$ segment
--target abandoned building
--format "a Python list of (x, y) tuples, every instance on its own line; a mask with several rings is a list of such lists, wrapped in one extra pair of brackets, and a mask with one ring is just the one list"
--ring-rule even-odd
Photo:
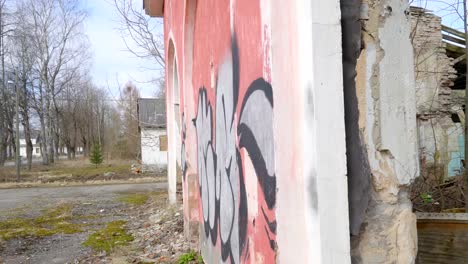
[(146, 98), (139, 98), (137, 106), (139, 125), (139, 129), (141, 144), (141, 162), (143, 171), (155, 171), (166, 170), (167, 166), (167, 145), (166, 122), (166, 104), (164, 99)]
[(457, 31), (441, 26), (440, 19), (423, 9), (410, 8), (406, 0), (326, 0), (267, 1), (257, 0), (142, 0), (148, 16), (164, 18), (166, 69), (166, 97), (168, 148), (168, 189), (171, 202), (176, 202), (177, 172), (181, 170), (182, 180), (185, 235), (198, 238), (205, 263), (414, 263), (417, 255), (417, 222), (409, 195), (409, 186), (429, 162), (444, 164), (444, 175), (448, 177), (459, 173), (463, 165), (463, 116), (464, 77), (456, 73), (466, 70), (459, 44), (463, 41)]
[(421, 164), (422, 170), (436, 167), (440, 168), (439, 176), (443, 178), (461, 175), (463, 170), (464, 154), (464, 131), (465, 83), (466, 61), (464, 57), (464, 48), (465, 42), (464, 33), (442, 25), (441, 18), (429, 11), (420, 8), (412, 7), (412, 33), (411, 37), (413, 41), (415, 62), (417, 110)]

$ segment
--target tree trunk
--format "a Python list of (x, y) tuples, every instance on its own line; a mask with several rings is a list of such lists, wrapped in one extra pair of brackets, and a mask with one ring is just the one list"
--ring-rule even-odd
[(59, 156), (61, 151), (60, 151), (61, 149), (59, 148), (60, 144), (60, 137), (58, 132), (55, 133), (55, 138), (54, 142), (55, 142), (54, 146), (55, 150), (55, 154), (56, 160), (59, 160)]
[(74, 114), (73, 119), (74, 125), (74, 132), (72, 142), (73, 142), (72, 147), (72, 158), (75, 159), (76, 155), (77, 139), (77, 135), (78, 135), (77, 131), (78, 131), (76, 118)]
[[(0, 128), (0, 166), (4, 166), (5, 161), (7, 156), (7, 143), (6, 138), (5, 123), (3, 118), (0, 118), (0, 123), (1, 121)], [(0, 115), (1, 116), (3, 117), (3, 111)]]
[(8, 142), (7, 144), (8, 146), (7, 159), (10, 160), (13, 158), (14, 152), (13, 146), (11, 142), (13, 139), (14, 141), (14, 137), (10, 135), (8, 138)]
[[(468, 213), (468, 169), (466, 168), (468, 163), (467, 161), (468, 155), (468, 122), (465, 120), (465, 125), (464, 138), (465, 142), (464, 153), (465, 164), (464, 173), (464, 186), (465, 206), (465, 212)], [(468, 41), (468, 28), (467, 23), (468, 23), (467, 19), (468, 17), (467, 0), (463, 0), (464, 12), (464, 20), (465, 40)], [(465, 77), (465, 118), (468, 118), (468, 97), (466, 93), (468, 92), (468, 66), (467, 70)], [(468, 42), (465, 46), (465, 54), (466, 64), (468, 65)]]
[[(7, 157), (7, 147), (6, 120), (5, 122), (6, 116), (6, 108), (4, 103), (0, 104), (0, 166), (4, 166), (5, 161)], [(4, 61), (3, 36), (3, 28), (4, 30), (3, 21), (3, 7), (0, 11), (0, 45), (1, 67), (2, 79), (0, 96), (1, 101), (6, 102), (5, 93), (5, 67)]]
[(53, 164), (55, 160), (53, 159), (55, 158), (54, 155), (55, 155), (54, 150), (54, 136), (53, 127), (52, 123), (53, 123), (51, 119), (52, 118), (50, 115), (48, 123), (49, 127), (48, 132), (48, 144), (47, 149), (48, 147), (48, 153), (49, 163), (52, 164)]
[(47, 142), (46, 131), (45, 120), (43, 115), (40, 115), (41, 133), (41, 153), (43, 162), (43, 165), (48, 165), (49, 163), (48, 153), (47, 148)]
[(82, 138), (83, 148), (83, 156), (86, 157), (88, 156), (88, 146), (87, 141), (85, 137)]
[(10, 145), (12, 150), (10, 154), (10, 158), (11, 158), (15, 157), (12, 155), (16, 155), (17, 148), (16, 143), (16, 136), (20, 136), (18, 135), (14, 135), (16, 134), (11, 133), (10, 141)]
[(23, 124), (26, 147), (27, 163), (28, 170), (31, 170), (32, 166), (32, 162), (33, 146), (31, 138), (31, 131), (29, 122), (29, 118), (28, 114), (23, 112)]
[(71, 153), (72, 151), (71, 152), (71, 147), (69, 143), (68, 142), (66, 146), (67, 152), (67, 159), (70, 160), (72, 159)]
[[(0, 104), (0, 166), (4, 166), (6, 150), (5, 137), (6, 133), (5, 132), (4, 109), (4, 104)], [(0, 99), (3, 103), (5, 100), (4, 101), (3, 90), (3, 84), (0, 84), (2, 90), (0, 92)]]

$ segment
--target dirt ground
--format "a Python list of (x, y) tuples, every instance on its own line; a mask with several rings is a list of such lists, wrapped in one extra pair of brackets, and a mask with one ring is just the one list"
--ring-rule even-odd
[[(0, 263), (165, 263), (177, 263), (177, 259), (191, 248), (196, 246), (189, 243), (183, 238), (183, 223), (180, 207), (167, 206), (166, 184), (146, 184), (95, 186), (56, 188), (37, 188), (6, 190), (0, 191)], [(100, 236), (106, 236), (104, 230), (112, 223), (123, 223), (124, 230), (110, 232), (111, 239), (125, 233), (127, 240), (118, 241), (109, 248), (107, 244), (99, 244)], [(85, 241), (91, 245), (104, 246), (102, 249), (83, 245)]]

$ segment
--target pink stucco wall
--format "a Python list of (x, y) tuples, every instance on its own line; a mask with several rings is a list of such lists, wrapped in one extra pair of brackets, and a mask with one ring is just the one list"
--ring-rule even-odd
[[(348, 243), (342, 241), (348, 238), (345, 167), (344, 130), (342, 106), (341, 68), (338, 1), (328, 4), (318, 1), (328, 11), (323, 13), (327, 20), (323, 27), (323, 38), (313, 39), (324, 43), (327, 38), (337, 44), (324, 48), (333, 56), (323, 65), (331, 66), (333, 82), (327, 87), (322, 87), (326, 74), (311, 81), (311, 76), (325, 72), (325, 68), (312, 68), (312, 47), (306, 38), (315, 31), (311, 27), (310, 15), (304, 15), (299, 3), (307, 7), (309, 1), (297, 1), (296, 6), (286, 1), (246, 0), (166, 0), (164, 6), (169, 154), (169, 184), (176, 174), (175, 165), (176, 155), (180, 155), (182, 176), (185, 221), (196, 224), (199, 234), (201, 250), (206, 263), (274, 263), (281, 259), (286, 263), (295, 259), (307, 262), (324, 259), (333, 252), (339, 252), (333, 258), (338, 261), (349, 259)], [(174, 66), (177, 65), (180, 107), (178, 114), (173, 108)], [(328, 134), (316, 127), (315, 120), (339, 119)], [(333, 142), (329, 149), (333, 155), (314, 156), (326, 142)], [(321, 239), (324, 231), (330, 232), (331, 238)], [(323, 210), (322, 203), (331, 207), (329, 214)], [(341, 218), (336, 217), (338, 211), (345, 211)], [(272, 25), (277, 29), (272, 38)], [(309, 31), (301, 37), (300, 30)], [(319, 112), (315, 107), (319, 105), (323, 105)], [(330, 23), (331, 31), (327, 29), (326, 23)], [(317, 198), (323, 193), (323, 200)]]
[[(185, 7), (186, 1), (166, 1), (165, 12), (165, 27), (167, 47), (174, 46), (174, 54), (167, 52), (167, 62), (176, 59), (179, 72), (181, 133), (183, 163), (182, 168), (184, 176), (184, 199), (188, 200), (189, 189), (197, 191), (198, 199), (197, 212), (186, 203), (185, 212), (187, 218), (199, 221), (203, 247), (207, 249), (204, 257), (214, 261), (219, 258), (233, 263), (248, 262), (252, 258), (261, 258), (266, 263), (274, 262), (276, 255), (276, 223), (275, 216), (276, 194), (276, 177), (274, 167), (273, 109), (273, 90), (270, 83), (269, 46), (269, 26), (262, 23), (260, 2), (247, 0), (237, 1), (231, 6), (230, 1), (200, 1), (192, 7)], [(168, 88), (172, 85), (173, 63), (168, 63)], [(195, 181), (188, 185), (189, 177), (197, 177)]]

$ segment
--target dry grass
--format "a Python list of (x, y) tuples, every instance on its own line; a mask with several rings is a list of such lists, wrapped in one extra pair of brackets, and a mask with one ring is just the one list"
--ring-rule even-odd
[[(34, 164), (30, 172), (26, 168), (22, 168), (21, 175), (21, 181), (24, 182), (44, 182), (42, 183), (61, 181), (78, 181), (97, 180), (107, 172), (111, 172), (118, 178), (123, 178), (121, 176), (126, 176), (130, 175), (131, 161), (123, 161), (119, 160), (107, 162), (99, 166), (91, 165), (87, 159), (79, 159), (71, 161), (65, 160), (59, 160), (54, 164), (47, 166), (39, 164)], [(14, 167), (2, 167), (0, 170), (0, 182), (6, 183), (7, 182), (12, 182), (16, 181), (16, 171)]]
[(26, 181), (18, 183), (14, 182), (0, 183), (0, 189), (26, 188), (41, 187), (55, 187), (74, 186), (97, 185), (122, 184), (132, 184), (147, 183), (164, 182), (167, 180), (161, 177), (157, 178), (153, 177), (142, 177), (138, 178), (134, 178), (118, 180), (101, 180), (79, 181), (58, 181), (45, 183), (37, 181)]

